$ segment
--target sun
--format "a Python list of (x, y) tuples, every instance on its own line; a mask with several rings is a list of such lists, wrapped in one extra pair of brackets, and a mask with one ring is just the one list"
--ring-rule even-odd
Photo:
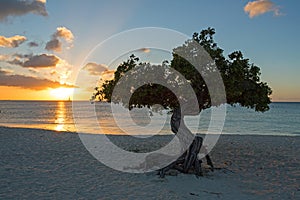
[(50, 92), (50, 95), (54, 97), (57, 100), (67, 100), (72, 96), (73, 92), (74, 89), (72, 88), (67, 88), (62, 87), (54, 89), (53, 88)]

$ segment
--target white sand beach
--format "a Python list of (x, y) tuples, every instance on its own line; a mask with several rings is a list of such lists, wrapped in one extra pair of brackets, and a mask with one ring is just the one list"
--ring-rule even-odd
[[(162, 179), (154, 173), (140, 174), (123, 173), (107, 167), (90, 155), (76, 133), (57, 132), (35, 129), (11, 128), (0, 127), (0, 154), (1, 158), (0, 165), (0, 199), (127, 199), (250, 199), (300, 199), (300, 137), (272, 136), (254, 136), (222, 135), (216, 146), (211, 153), (211, 157), (217, 170), (205, 173), (203, 177), (197, 178), (193, 175), (181, 174), (174, 176), (167, 176)], [(113, 136), (130, 145), (129, 136)], [(163, 142), (168, 136), (157, 136), (157, 142)]]

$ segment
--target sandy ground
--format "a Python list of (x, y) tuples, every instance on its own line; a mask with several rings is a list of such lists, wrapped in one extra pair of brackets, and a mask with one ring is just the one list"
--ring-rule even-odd
[[(222, 135), (219, 141), (211, 154), (214, 164), (219, 170), (207, 173), (203, 177), (197, 178), (193, 175), (187, 175), (167, 176), (163, 179), (159, 178), (154, 172), (145, 174), (135, 174), (119, 172), (107, 167), (91, 156), (82, 144), (77, 134), (71, 133), (63, 133), (34, 129), (10, 128), (0, 127), (0, 199), (122, 199), (245, 199), (300, 199), (300, 137), (250, 136), (238, 136)], [(125, 136), (113, 136), (119, 141), (123, 141), (135, 148), (133, 143), (128, 142), (129, 138)], [(169, 140), (170, 136), (160, 136), (159, 142), (163, 143)], [(145, 147), (146, 143), (140, 146)]]

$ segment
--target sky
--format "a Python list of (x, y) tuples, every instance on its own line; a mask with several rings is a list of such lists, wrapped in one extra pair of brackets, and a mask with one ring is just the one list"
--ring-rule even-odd
[[(300, 19), (300, 2), (292, 0), (239, 0), (190, 0), (184, 1), (150, 0), (131, 0), (125, 1), (109, 0), (105, 1), (97, 0), (63, 0), (59, 1), (51, 0), (0, 0), (0, 100), (52, 100), (67, 99), (72, 96), (73, 88), (80, 92), (78, 98), (88, 100), (91, 96), (94, 87), (99, 81), (99, 76), (103, 79), (110, 79), (119, 61), (131, 53), (118, 55), (119, 49), (131, 49), (130, 42), (143, 40), (147, 45), (154, 33), (150, 31), (146, 33), (130, 30), (148, 30), (147, 27), (155, 27), (159, 30), (165, 30), (190, 37), (194, 33), (212, 26), (216, 31), (215, 40), (224, 51), (225, 55), (237, 50), (241, 50), (246, 58), (261, 68), (262, 81), (267, 82), (273, 90), (272, 101), (300, 101), (300, 61), (299, 40), (300, 30), (298, 23)], [(152, 61), (159, 57), (168, 57), (172, 49), (161, 50), (149, 49), (145, 47), (138, 50), (132, 49), (135, 53)], [(161, 37), (159, 42), (166, 46), (171, 37)], [(124, 36), (124, 31), (130, 34), (129, 39)]]

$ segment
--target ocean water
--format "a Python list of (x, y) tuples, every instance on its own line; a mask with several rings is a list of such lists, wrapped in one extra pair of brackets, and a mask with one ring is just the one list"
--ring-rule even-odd
[[(116, 109), (112, 112), (110, 104), (104, 103), (77, 102), (57, 101), (0, 101), (0, 126), (18, 127), (47, 129), (51, 130), (60, 131), (80, 132), (96, 134), (102, 133), (109, 134), (129, 134), (138, 135), (161, 134), (172, 134), (169, 123), (171, 117), (168, 111), (152, 112), (147, 109), (136, 109), (130, 112), (120, 109)], [(257, 135), (275, 135), (300, 136), (300, 103), (272, 103), (268, 112), (261, 113), (238, 106), (226, 106), (226, 116), (222, 133), (224, 134)], [(197, 133), (206, 133), (211, 117), (211, 110), (209, 109), (202, 112), (199, 116), (193, 117), (185, 117), (185, 122), (192, 132)]]

